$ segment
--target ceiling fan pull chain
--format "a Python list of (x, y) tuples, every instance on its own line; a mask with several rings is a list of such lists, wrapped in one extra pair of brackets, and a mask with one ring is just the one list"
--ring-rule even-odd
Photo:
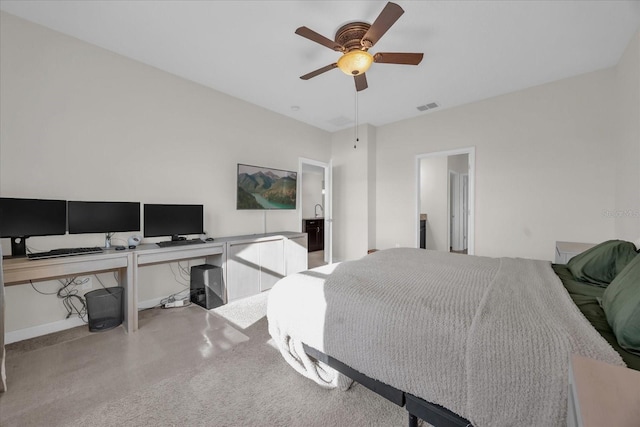
[(357, 143), (359, 142), (359, 127), (358, 106), (358, 92), (356, 89), (355, 94), (355, 136), (354, 149), (358, 148), (357, 147)]

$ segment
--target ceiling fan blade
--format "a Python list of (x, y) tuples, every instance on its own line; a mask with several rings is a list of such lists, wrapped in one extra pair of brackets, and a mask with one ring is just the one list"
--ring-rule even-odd
[(363, 47), (370, 48), (378, 42), (379, 40), (387, 31), (399, 18), (405, 11), (397, 4), (389, 2), (385, 7), (366, 33), (362, 38), (361, 43)]
[(306, 80), (333, 69), (337, 67), (337, 63), (332, 63), (334, 64), (331, 64), (311, 72), (300, 77), (301, 79)]
[(314, 31), (304, 26), (303, 26), (296, 29), (295, 33), (310, 40), (320, 44), (329, 48), (336, 51), (340, 52), (344, 51), (344, 47), (334, 41), (329, 39)]
[(357, 91), (361, 91), (367, 88), (368, 88), (367, 80), (366, 77), (365, 73), (354, 76), (355, 85)]
[(374, 62), (379, 63), (401, 64), (408, 65), (418, 65), (422, 61), (423, 57), (423, 53), (399, 53), (379, 52), (374, 55)]

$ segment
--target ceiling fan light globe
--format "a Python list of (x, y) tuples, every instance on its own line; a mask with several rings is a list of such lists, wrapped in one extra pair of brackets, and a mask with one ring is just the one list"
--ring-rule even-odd
[(363, 74), (369, 69), (373, 61), (373, 56), (365, 51), (359, 50), (355, 50), (345, 54), (337, 60), (337, 67), (346, 74), (352, 76)]

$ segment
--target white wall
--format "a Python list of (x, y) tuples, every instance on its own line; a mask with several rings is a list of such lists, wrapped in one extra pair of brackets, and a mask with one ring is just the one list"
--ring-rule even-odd
[(335, 238), (333, 246), (333, 255), (334, 261), (340, 261), (360, 258), (368, 253), (369, 245), (369, 222), (373, 215), (369, 207), (370, 186), (373, 185), (370, 175), (370, 157), (375, 155), (375, 141), (372, 136), (371, 147), (368, 134), (374, 129), (370, 126), (362, 125), (359, 129), (359, 141), (354, 149), (354, 130), (350, 129), (334, 133), (332, 137), (333, 178), (333, 234)]
[(614, 235), (613, 222), (602, 217), (602, 210), (614, 203), (614, 159), (609, 145), (613, 137), (612, 92), (615, 74), (612, 68), (563, 80), (452, 109), (429, 113), (422, 117), (390, 124), (377, 129), (377, 243), (380, 248), (392, 247), (398, 242), (407, 246), (415, 246), (415, 165), (415, 155), (472, 146), (476, 146), (476, 254), (490, 256), (517, 256), (553, 260), (555, 240), (598, 242)]
[[(328, 162), (330, 158), (330, 137), (328, 133), (218, 92), (2, 12), (0, 25), (0, 195), (6, 197), (57, 198), (71, 200), (112, 200), (148, 203), (200, 203), (205, 205), (205, 228), (212, 237), (263, 232), (263, 212), (235, 210), (237, 162), (297, 171), (299, 156)], [(13, 331), (63, 319), (66, 314), (59, 299), (38, 294), (28, 285), (7, 287), (6, 332)], [(139, 300), (146, 301), (183, 289), (176, 264), (143, 268)], [(29, 238), (28, 245), (38, 250), (69, 246), (102, 246), (104, 237), (96, 234), (53, 237)], [(267, 231), (300, 230), (297, 211), (268, 211)], [(35, 284), (45, 292), (57, 288), (57, 282)], [(100, 275), (107, 286), (115, 284), (112, 274)], [(9, 252), (9, 239), (2, 239), (3, 252)], [(121, 233), (115, 238), (125, 240), (130, 233)]]
[(615, 205), (605, 213), (615, 224), (615, 233), (618, 238), (634, 241), (640, 237), (640, 30), (630, 42), (620, 62), (616, 68), (615, 109), (617, 116), (615, 138), (611, 145), (616, 146), (616, 180)]
[(372, 249), (376, 248), (377, 241), (376, 236), (376, 150), (376, 136), (375, 127), (368, 125), (366, 126), (367, 144), (367, 209), (368, 237), (367, 248)]
[(448, 242), (448, 155), (427, 157), (420, 160), (420, 213), (426, 213), (427, 217), (425, 235), (426, 245), (426, 249), (445, 251), (449, 252)]
[(457, 155), (448, 156), (448, 170), (456, 172), (460, 174), (467, 174), (469, 171), (469, 154), (459, 154)]

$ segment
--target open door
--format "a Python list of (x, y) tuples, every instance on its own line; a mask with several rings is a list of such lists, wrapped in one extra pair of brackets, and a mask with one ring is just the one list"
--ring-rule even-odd
[(460, 253), (466, 253), (468, 249), (468, 174), (461, 173), (450, 170), (449, 173), (449, 234), (450, 238), (449, 243), (449, 247), (450, 251)]
[[(300, 203), (299, 215), (301, 230), (303, 230), (303, 223), (309, 219), (320, 220), (323, 222), (323, 234), (324, 246), (322, 256), (323, 264), (331, 264), (333, 259), (332, 240), (332, 167), (331, 162), (327, 163), (315, 160), (304, 158), (299, 158), (299, 186), (298, 191)], [(317, 259), (312, 264), (310, 256), (310, 265), (317, 265)]]
[(424, 235), (425, 242), (423, 246), (427, 249), (475, 254), (474, 222), (475, 198), (475, 147), (460, 149), (422, 154), (416, 156), (416, 208), (415, 225), (416, 247), (420, 247), (420, 241)]

